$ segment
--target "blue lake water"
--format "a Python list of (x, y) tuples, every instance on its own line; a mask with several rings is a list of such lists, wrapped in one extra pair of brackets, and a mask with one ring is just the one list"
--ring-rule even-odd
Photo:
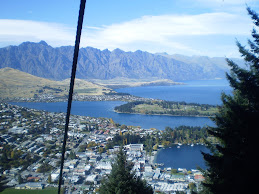
[[(182, 125), (199, 126), (209, 125), (213, 125), (213, 122), (209, 118), (203, 117), (183, 117), (167, 116), (153, 115), (149, 115), (129, 114), (117, 113), (113, 111), (115, 106), (118, 106), (126, 102), (114, 101), (87, 101), (83, 102), (79, 101), (74, 101), (72, 104), (71, 114), (78, 115), (96, 117), (102, 117), (111, 118), (117, 123), (123, 124), (127, 125), (140, 126), (146, 129), (152, 128), (156, 128), (162, 130), (167, 126), (174, 127)], [(41, 110), (45, 110), (51, 112), (66, 112), (67, 102), (43, 103), (16, 102), (12, 104), (35, 109)]]
[(209, 80), (189, 81), (183, 82), (187, 85), (164, 86), (153, 86), (143, 87), (123, 88), (115, 90), (118, 92), (123, 92), (142, 97), (158, 99), (173, 101), (180, 101), (191, 102), (203, 104), (221, 105), (221, 99), (220, 97), (222, 92), (229, 94), (231, 93), (231, 89), (228, 84), (227, 80), (222, 79), (220, 80)]
[[(209, 118), (203, 117), (179, 117), (171, 116), (149, 115), (130, 114), (116, 113), (113, 111), (115, 106), (118, 106), (126, 102), (116, 101), (88, 101), (84, 102), (74, 101), (72, 104), (72, 108), (71, 113), (77, 115), (96, 117), (104, 117), (111, 118), (117, 123), (136, 126), (140, 126), (146, 129), (155, 128), (162, 130), (167, 126), (174, 128), (181, 125), (200, 126), (204, 126), (208, 125), (213, 126), (214, 124)], [(139, 87), (119, 89), (115, 91), (129, 93), (137, 96), (161, 99), (175, 101), (181, 101), (201, 103), (212, 104), (221, 104), (220, 98), (221, 92), (230, 93), (231, 90), (226, 80), (202, 80), (200, 81), (189, 81), (184, 83), (187, 85), (165, 86)], [(12, 103), (20, 106), (53, 112), (66, 112), (67, 102), (43, 103), (30, 103), (23, 102), (19, 103)]]
[(175, 169), (182, 168), (186, 168), (187, 170), (196, 169), (197, 169), (198, 166), (202, 168), (202, 169), (206, 169), (206, 166), (202, 156), (201, 151), (207, 153), (209, 153), (209, 149), (202, 145), (194, 145), (193, 147), (188, 145), (183, 145), (178, 148), (175, 146), (168, 148), (159, 150), (155, 160), (156, 163), (164, 163), (164, 167), (170, 167)]

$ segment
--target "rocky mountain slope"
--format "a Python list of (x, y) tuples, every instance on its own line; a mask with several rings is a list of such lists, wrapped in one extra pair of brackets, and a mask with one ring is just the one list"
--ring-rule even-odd
[[(91, 47), (80, 48), (77, 71), (77, 78), (84, 79), (100, 79), (105, 80), (120, 77), (135, 79), (151, 78), (153, 79), (170, 79), (176, 81), (189, 80), (223, 78), (225, 78), (225, 73), (228, 69), (224, 58), (219, 58), (215, 59), (206, 57), (206, 61), (201, 57), (189, 57), (178, 55), (152, 54), (144, 51), (127, 52), (117, 49), (110, 51), (106, 49), (102, 51)], [(40, 77), (56, 80), (62, 80), (70, 77), (73, 57), (73, 46), (65, 46), (54, 48), (49, 45), (46, 42), (42, 41), (38, 43), (25, 42), (17, 46), (10, 46), (0, 49), (0, 68), (9, 67)], [(242, 61), (237, 59), (238, 63)]]

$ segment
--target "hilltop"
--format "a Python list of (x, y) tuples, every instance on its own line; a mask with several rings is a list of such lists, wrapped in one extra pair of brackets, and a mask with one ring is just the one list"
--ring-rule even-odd
[[(38, 77), (29, 74), (12, 68), (7, 67), (7, 68), (0, 69), (0, 98), (4, 99), (5, 98), (26, 97), (28, 98), (33, 97), (36, 95), (41, 95), (48, 94), (53, 95), (59, 97), (63, 97), (69, 94), (68, 93), (70, 80), (71, 79), (67, 79), (62, 81), (56, 81)], [(108, 93), (113, 92), (111, 89), (101, 86), (92, 83), (81, 79), (76, 79), (74, 93), (77, 93), (79, 95), (103, 95), (104, 93)]]

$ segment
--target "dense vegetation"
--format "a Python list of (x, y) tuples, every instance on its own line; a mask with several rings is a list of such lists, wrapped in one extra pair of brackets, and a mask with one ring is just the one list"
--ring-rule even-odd
[(39, 159), (39, 157), (35, 156), (33, 156), (29, 153), (25, 153), (20, 150), (15, 149), (11, 146), (7, 144), (5, 144), (4, 143), (3, 148), (0, 152), (1, 155), (0, 160), (0, 165), (2, 168), (2, 170), (7, 170), (13, 168), (23, 167), (23, 169), (26, 169), (29, 165), (33, 163)]
[[(254, 184), (254, 180), (257, 180), (258, 174), (256, 168), (258, 167), (257, 154), (259, 133), (257, 126), (258, 126), (259, 110), (259, 35), (254, 27), (252, 31), (253, 40), (248, 40), (248, 43), (251, 49), (247, 49), (238, 42), (237, 43), (240, 52), (246, 62), (246, 68), (242, 68), (240, 67), (232, 61), (228, 59), (228, 64), (231, 68), (231, 74), (226, 74), (231, 86), (234, 90), (233, 96), (224, 94), (222, 94), (222, 98), (223, 104), (215, 118), (213, 119), (216, 125), (216, 128), (210, 128), (208, 132), (219, 140), (220, 144), (216, 145), (210, 145), (211, 150), (211, 154), (202, 153), (209, 169), (204, 170), (205, 182), (203, 183), (204, 187), (204, 193), (210, 193), (217, 194), (226, 193), (230, 194), (243, 193), (257, 193), (258, 189)], [(257, 28), (259, 27), (259, 15), (247, 7), (248, 12)]]
[(213, 138), (210, 137), (207, 131), (207, 128), (205, 127), (201, 127), (184, 126), (180, 126), (173, 129), (169, 127), (168, 127), (163, 131), (161, 141), (162, 145), (169, 145), (173, 143), (189, 144), (198, 143), (205, 143), (205, 140), (207, 140), (213, 143), (216, 143)]
[(46, 163), (42, 163), (44, 164), (40, 164), (42, 165), (38, 167), (40, 168), (37, 169), (37, 172), (44, 173), (49, 172), (54, 168), (52, 166)]
[(135, 102), (131, 102), (115, 107), (115, 111), (122, 113), (130, 113), (151, 114), (159, 114), (163, 115), (164, 114), (168, 115), (181, 116), (214, 116), (218, 109), (216, 106), (212, 105), (205, 104), (191, 103), (182, 102), (166, 101), (133, 101)]
[(129, 133), (123, 134), (118, 135), (120, 134), (115, 135), (113, 139), (109, 141), (108, 142), (105, 147), (106, 150), (112, 148), (116, 145), (123, 146), (121, 145), (132, 144), (140, 143), (144, 144), (146, 152), (150, 153), (154, 150), (158, 150), (158, 145), (169, 146), (173, 144), (181, 143), (182, 144), (187, 144), (204, 143), (208, 141), (212, 143), (217, 143), (215, 138), (211, 137), (208, 133), (206, 127), (200, 128), (202, 127), (180, 126), (173, 129), (169, 127), (166, 127), (164, 131), (157, 131), (157, 133), (150, 135), (149, 134), (145, 136), (130, 134)]

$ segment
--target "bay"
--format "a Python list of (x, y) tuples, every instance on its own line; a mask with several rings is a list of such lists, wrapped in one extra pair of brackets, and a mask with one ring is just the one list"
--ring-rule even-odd
[(163, 163), (165, 168), (166, 167), (170, 167), (175, 169), (182, 168), (186, 168), (187, 170), (196, 169), (197, 169), (198, 166), (202, 168), (202, 169), (206, 169), (206, 166), (202, 156), (201, 151), (207, 153), (209, 153), (209, 149), (202, 145), (197, 145), (191, 146), (187, 145), (183, 145), (178, 148), (175, 146), (170, 147), (172, 148), (167, 148), (159, 150), (154, 161), (156, 163)]
[(227, 94), (231, 94), (231, 89), (227, 80), (223, 79), (219, 79), (217, 80), (202, 80), (188, 81), (182, 82), (187, 85), (160, 86), (150, 86), (140, 87), (124, 88), (118, 89), (115, 91), (125, 93), (129, 93), (133, 95), (147, 98), (151, 98), (172, 101), (184, 101), (190, 103), (210, 104), (213, 105), (221, 105), (221, 93), (224, 92)]
[[(71, 114), (84, 116), (112, 118), (116, 123), (123, 124), (127, 125), (140, 126), (145, 129), (154, 128), (162, 130), (168, 126), (172, 128), (183, 125), (198, 126), (213, 125), (213, 122), (209, 118), (203, 117), (182, 117), (172, 116), (150, 115), (130, 114), (118, 113), (114, 112), (114, 107), (125, 103), (126, 102), (116, 101), (74, 101), (72, 104)], [(41, 102), (14, 102), (10, 104), (26, 107), (39, 110), (43, 110), (51, 112), (66, 112), (67, 102), (55, 102), (51, 103)]]

